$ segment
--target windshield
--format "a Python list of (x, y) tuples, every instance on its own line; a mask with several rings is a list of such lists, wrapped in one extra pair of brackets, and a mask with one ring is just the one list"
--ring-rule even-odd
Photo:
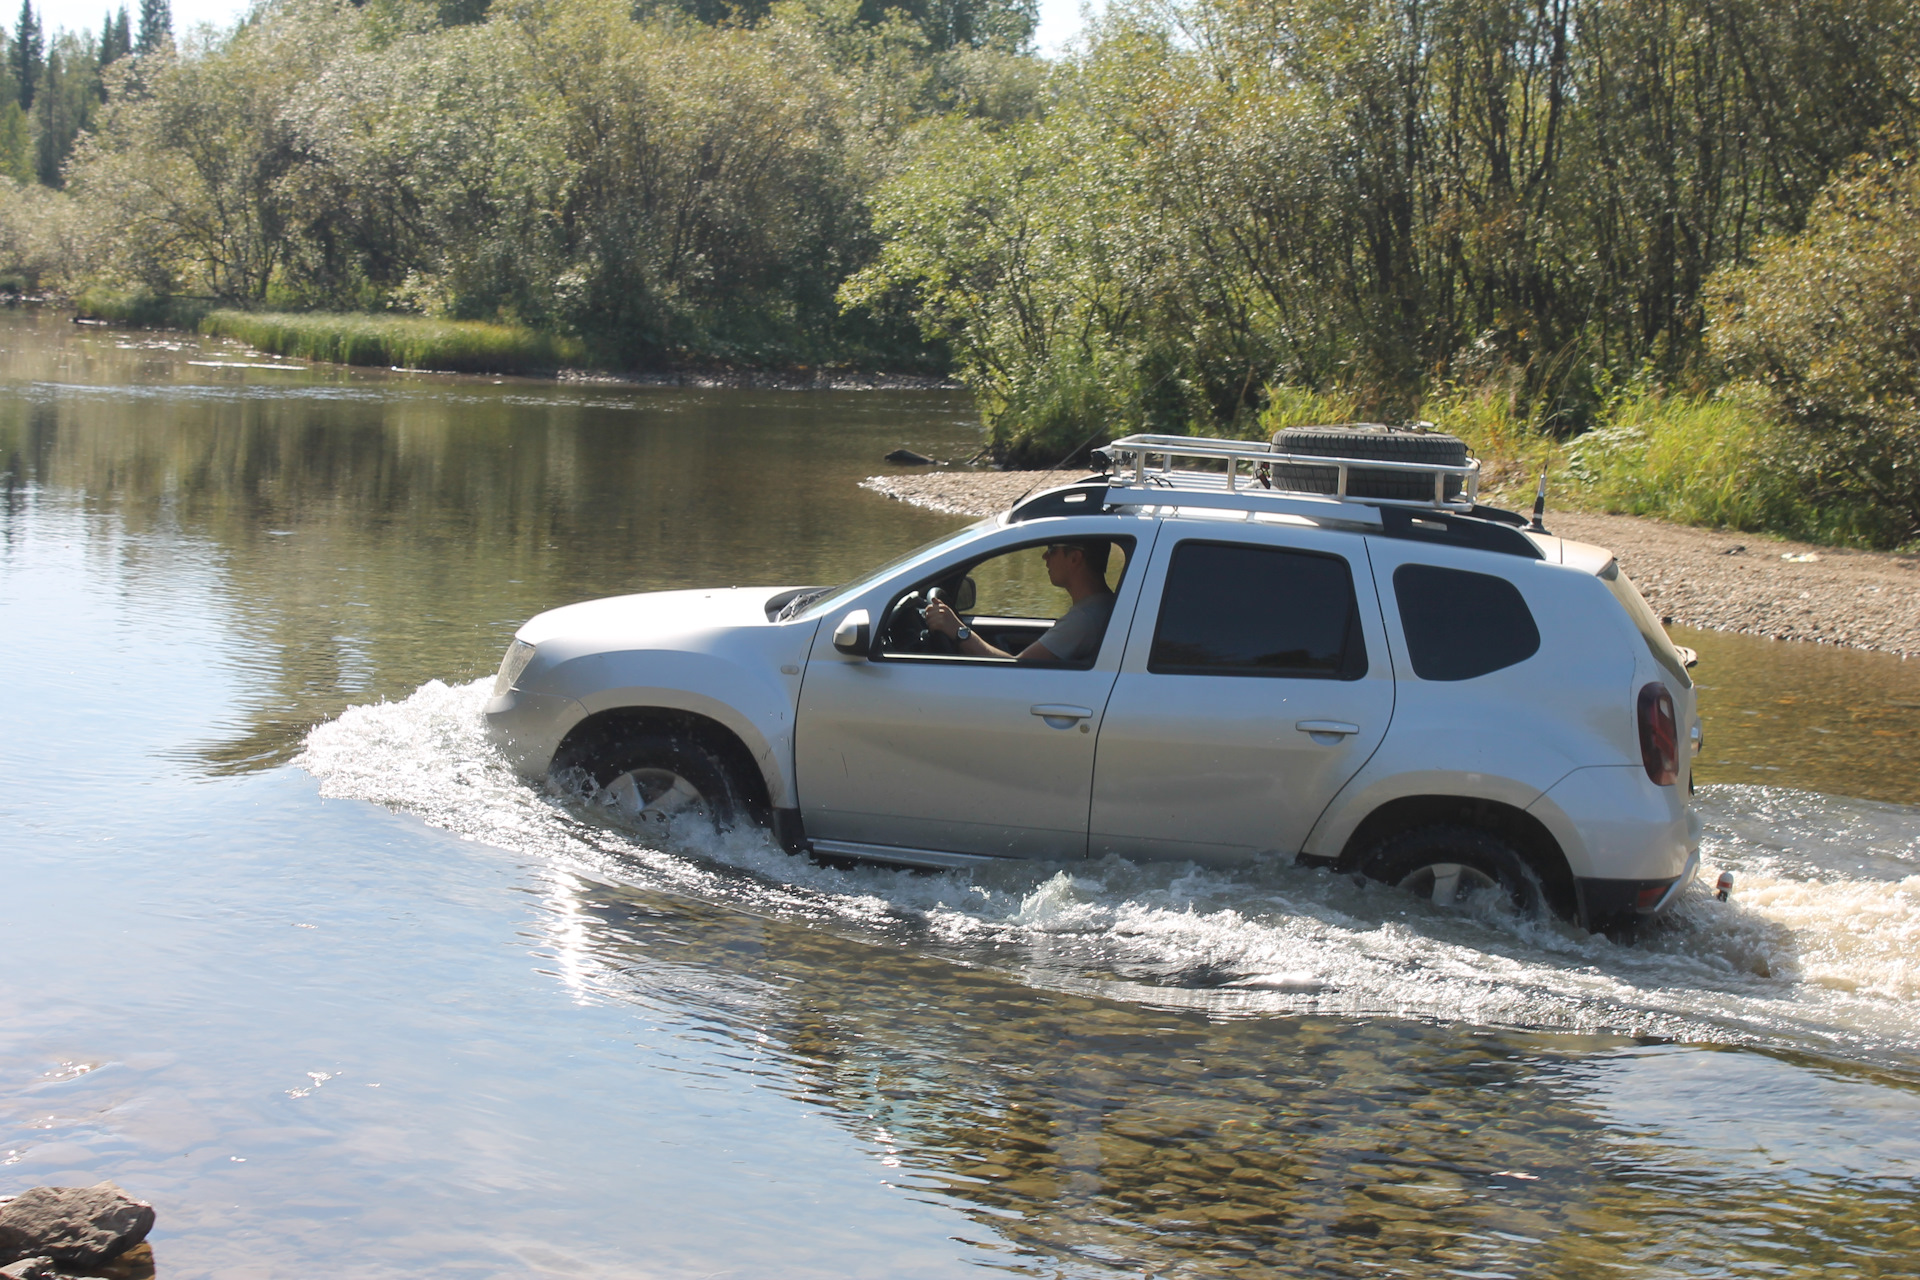
[(969, 540), (982, 526), (992, 524), (997, 517), (989, 517), (945, 535), (886, 562), (868, 573), (842, 586), (832, 589), (794, 615), (797, 619), (813, 619), (832, 611), (900, 569), (920, 560), (930, 558), (954, 545)]
[(1610, 561), (1599, 575), (1630, 615), (1649, 647), (1654, 657), (1678, 679), (1682, 688), (1690, 688), (1692, 683), (1682, 659), (1660, 621), (1624, 571), (1620, 570), (1616, 561)]

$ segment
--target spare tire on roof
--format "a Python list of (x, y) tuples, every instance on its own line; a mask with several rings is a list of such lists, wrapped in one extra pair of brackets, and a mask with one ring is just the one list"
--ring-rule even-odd
[[(1274, 434), (1272, 446), (1279, 453), (1355, 458), (1434, 465), (1461, 466), (1468, 461), (1466, 442), (1448, 434), (1372, 424), (1292, 428)], [(1435, 490), (1431, 474), (1352, 468), (1349, 472), (1347, 493), (1353, 497), (1432, 501)], [(1314, 493), (1337, 493), (1338, 468), (1299, 463), (1277, 463), (1274, 467), (1274, 487)], [(1462, 490), (1462, 476), (1450, 475), (1445, 478), (1446, 499), (1455, 500)]]

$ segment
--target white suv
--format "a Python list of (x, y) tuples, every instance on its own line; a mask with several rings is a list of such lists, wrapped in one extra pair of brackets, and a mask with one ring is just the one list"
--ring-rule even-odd
[[(1690, 803), (1690, 758), (1700, 739), (1687, 663), (1607, 551), (1553, 537), (1518, 516), (1474, 505), (1478, 469), (1450, 437), (1340, 427), (1278, 437), (1274, 445), (1137, 435), (1108, 446), (1109, 472), (1039, 494), (838, 588), (694, 590), (617, 597), (556, 608), (524, 624), (504, 658), (486, 713), (494, 740), (527, 778), (581, 770), (599, 797), (641, 823), (690, 812), (769, 825), (786, 848), (820, 857), (946, 869), (1005, 859), (1160, 858), (1230, 866), (1273, 855), (1364, 874), (1446, 905), (1491, 890), (1595, 928), (1664, 910), (1696, 871), (1700, 827)], [(1106, 544), (1112, 612), (1091, 657), (1075, 664), (967, 656), (924, 615), (942, 597), (971, 631), (1002, 653), (1018, 654), (1053, 626), (1060, 602), (1041, 568), (1045, 547)]]

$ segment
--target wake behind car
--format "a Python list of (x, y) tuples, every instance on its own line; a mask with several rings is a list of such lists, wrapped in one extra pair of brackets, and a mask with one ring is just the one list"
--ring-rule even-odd
[(1611, 555), (1476, 503), (1478, 468), (1453, 437), (1367, 426), (1283, 432), (1270, 444), (1164, 436), (1128, 436), (1105, 449), (1108, 471), (1030, 497), (842, 586), (675, 591), (588, 601), (538, 615), (518, 630), (485, 709), (492, 739), (530, 780), (576, 770), (634, 822), (686, 816), (767, 825), (790, 852), (913, 867), (955, 868), (1003, 860), (1178, 859), (1225, 867), (1277, 856), (1362, 874), (1445, 905), (1490, 891), (1595, 928), (1665, 910), (1696, 871), (1700, 828), (1688, 798), (1699, 729), (1687, 663)]

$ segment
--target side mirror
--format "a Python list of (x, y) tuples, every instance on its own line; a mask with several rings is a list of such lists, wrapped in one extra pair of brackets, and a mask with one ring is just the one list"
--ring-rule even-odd
[(969, 613), (973, 611), (977, 602), (977, 586), (971, 575), (963, 578), (957, 589), (956, 598), (953, 607), (956, 613)]
[(868, 611), (862, 609), (849, 612), (838, 624), (833, 634), (832, 642), (837, 651), (856, 656), (866, 656), (870, 647), (870, 621)]

